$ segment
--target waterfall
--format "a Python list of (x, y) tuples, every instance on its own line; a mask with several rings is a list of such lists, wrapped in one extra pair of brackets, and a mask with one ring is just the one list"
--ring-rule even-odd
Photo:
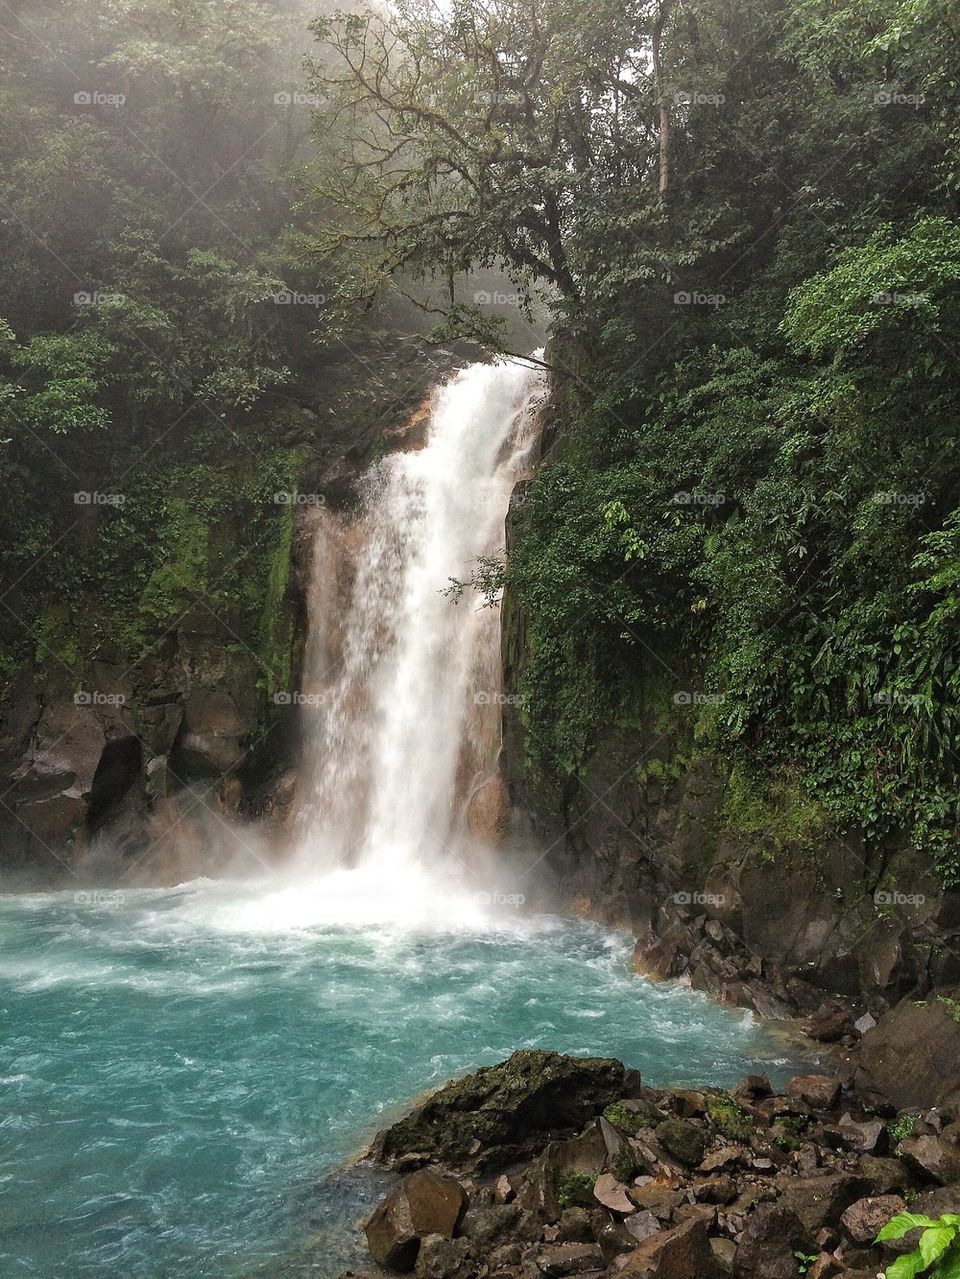
[(469, 589), (459, 599), (444, 588), (471, 577), (479, 559), (503, 554), (505, 517), (514, 483), (526, 474), (536, 436), (534, 405), (543, 392), (542, 375), (515, 361), (468, 366), (434, 391), (424, 416), (422, 443), (410, 441), (375, 464), (363, 479), (359, 514), (348, 522), (329, 514), (319, 520), (303, 698), (306, 746), (302, 805), (297, 824), (298, 865), (323, 875), (325, 892), (356, 894), (364, 915), (385, 909), (390, 915), (413, 894), (460, 891), (464, 883), (467, 805), (477, 786), (495, 776), (503, 696), (499, 650), (499, 615)]

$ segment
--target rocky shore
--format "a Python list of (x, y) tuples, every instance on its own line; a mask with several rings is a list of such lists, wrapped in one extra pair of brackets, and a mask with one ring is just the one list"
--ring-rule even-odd
[(939, 1079), (939, 1093), (921, 1106), (905, 1107), (878, 1094), (875, 1080), (856, 1063), (844, 1064), (836, 1075), (797, 1076), (778, 1093), (764, 1075), (750, 1075), (730, 1090), (647, 1088), (638, 1074), (615, 1059), (584, 1059), (528, 1050), (447, 1085), (375, 1139), (366, 1159), (395, 1173), (398, 1181), (364, 1224), (374, 1274), (411, 1273), (421, 1279), (560, 1279), (564, 1276), (619, 1276), (625, 1279), (872, 1279), (917, 1245), (919, 1228), (896, 1241), (876, 1244), (877, 1233), (896, 1215), (906, 1210), (935, 1218), (960, 1211), (960, 1098), (956, 1061)]

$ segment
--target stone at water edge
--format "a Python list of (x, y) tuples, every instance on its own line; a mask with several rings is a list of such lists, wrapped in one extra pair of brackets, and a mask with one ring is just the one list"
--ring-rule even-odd
[(452, 1238), (467, 1206), (467, 1197), (463, 1187), (454, 1178), (442, 1177), (428, 1169), (422, 1169), (409, 1175), (380, 1203), (364, 1226), (370, 1254), (378, 1264), (402, 1273), (413, 1270), (419, 1252), (421, 1240), (429, 1235), (438, 1235), (448, 1239)]
[[(577, 1130), (615, 1101), (621, 1100), (629, 1086), (630, 1074), (616, 1059), (577, 1058), (541, 1050), (521, 1050), (499, 1065), (484, 1068), (446, 1085), (396, 1124), (376, 1136), (371, 1154), (379, 1161), (394, 1165), (408, 1151), (426, 1152), (448, 1163), (484, 1162), (486, 1152), (493, 1150), (501, 1168), (524, 1154), (539, 1137), (560, 1129)], [(481, 1148), (478, 1158), (471, 1154), (478, 1140)]]
[(821, 1075), (795, 1076), (787, 1083), (785, 1091), (788, 1096), (795, 1097), (815, 1109), (830, 1110), (835, 1106), (840, 1097), (841, 1085), (837, 1078)]

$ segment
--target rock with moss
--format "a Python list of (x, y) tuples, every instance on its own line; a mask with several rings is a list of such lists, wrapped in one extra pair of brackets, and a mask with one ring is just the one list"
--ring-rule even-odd
[(415, 1154), (433, 1157), (450, 1166), (501, 1167), (543, 1145), (547, 1138), (569, 1136), (629, 1092), (631, 1079), (620, 1060), (604, 1058), (577, 1058), (540, 1050), (522, 1050), (497, 1067), (487, 1067), (445, 1086), (403, 1119), (377, 1136), (370, 1152), (377, 1161), (394, 1165)]

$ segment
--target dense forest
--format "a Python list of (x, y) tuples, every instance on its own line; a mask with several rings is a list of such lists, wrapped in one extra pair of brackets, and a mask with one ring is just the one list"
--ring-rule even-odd
[[(478, 585), (510, 593), (526, 618), (521, 694), (528, 767), (550, 786), (578, 775), (607, 725), (628, 726), (651, 704), (673, 723), (679, 757), (712, 751), (727, 761), (744, 820), (763, 826), (788, 809), (799, 825), (861, 830), (871, 840), (901, 832), (956, 878), (959, 518), (957, 314), (957, 5), (927, 1), (495, 0), (321, 14), (308, 0), (114, 0), (108, 5), (15, 4), (4, 33), (1, 206), (3, 365), (1, 674), (10, 682), (29, 664), (75, 686), (89, 660), (149, 663), (185, 616), (214, 614), (222, 644), (252, 648), (265, 691), (282, 683), (290, 637), (275, 635), (296, 511), (274, 494), (307, 490), (318, 459), (352, 448), (421, 387), (420, 357), (404, 357), (406, 337), (431, 325), (433, 340), (472, 339), (492, 351), (517, 347), (502, 312), (552, 317), (546, 356), (554, 384), (546, 463), (513, 514), (510, 565), (478, 565)], [(463, 290), (474, 271), (506, 273), (512, 293)], [(425, 315), (405, 298), (425, 283)]]
[[(958, 578), (958, 300), (956, 6), (908, 3), (695, 3), (532, 3), (400, 5), (388, 20), (348, 17), (319, 25), (332, 56), (314, 78), (341, 146), (323, 190), (339, 215), (318, 242), (324, 253), (347, 255), (369, 291), (400, 268), (457, 274), (476, 261), (508, 263), (523, 301), (542, 295), (552, 306), (556, 444), (518, 513), (506, 580), (527, 616), (522, 693), (530, 763), (558, 783), (581, 770), (606, 725), (629, 725), (644, 703), (683, 723), (680, 756), (711, 750), (729, 762), (744, 824), (854, 830), (874, 841), (896, 831), (935, 857), (948, 877), (957, 876)], [(491, 341), (484, 308), (456, 306), (447, 324)], [(496, 591), (505, 571), (483, 564), (478, 583)]]

